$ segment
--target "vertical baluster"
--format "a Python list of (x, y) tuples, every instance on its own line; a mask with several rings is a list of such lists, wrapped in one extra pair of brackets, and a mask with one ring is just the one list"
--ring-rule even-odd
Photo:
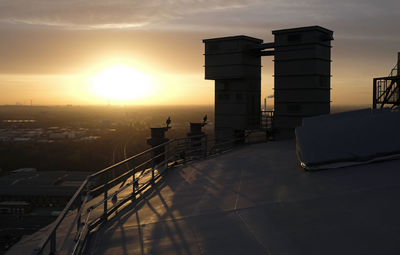
[(107, 205), (108, 200), (107, 202), (108, 190), (108, 179), (109, 171), (106, 171), (104, 174), (104, 205), (103, 210), (104, 208), (103, 215), (103, 220), (106, 221), (107, 221), (107, 210), (108, 212)]
[[(187, 158), (188, 157), (190, 156), (189, 146), (188, 147), (188, 142), (187, 138), (184, 138), (183, 143), (183, 151), (185, 156), (184, 157), (184, 164), (186, 164)], [(189, 153), (186, 154), (186, 152), (189, 152)]]
[(82, 197), (81, 200), (79, 207), (77, 209), (77, 213), (79, 214), (77, 218), (76, 226), (77, 228), (76, 230), (78, 233), (82, 224), (81, 219), (81, 213), (82, 201)]
[(131, 199), (133, 203), (136, 198), (136, 191), (135, 193), (136, 183), (135, 175), (136, 169), (135, 162), (135, 158), (133, 158), (132, 161), (132, 195)]
[[(82, 209), (81, 209), (84, 205), (83, 203), (85, 199), (83, 195), (83, 192), (81, 192), (80, 197), (79, 205), (77, 209), (78, 214), (79, 213), (76, 224), (77, 224), (77, 232), (79, 232), (82, 225), (82, 219), (81, 221), (82, 215)], [(85, 187), (86, 192), (85, 192), (87, 197), (89, 193), (88, 189), (88, 185), (87, 183)]]
[(50, 253), (48, 254), (52, 255), (55, 255), (56, 253), (56, 230), (54, 230), (53, 234), (52, 232), (50, 239), (51, 237), (50, 244)]
[(151, 171), (152, 177), (151, 182), (154, 183), (154, 176), (155, 160), (155, 156), (156, 154), (154, 149), (153, 149), (151, 154), (152, 156), (151, 165), (152, 163)]
[(204, 157), (207, 157), (207, 144), (208, 140), (207, 135), (204, 135), (203, 140), (204, 138)]
[(164, 161), (165, 159), (165, 169), (169, 168), (168, 167), (168, 163), (169, 155), (168, 157), (169, 148), (169, 144), (171, 143), (167, 143), (165, 146)]

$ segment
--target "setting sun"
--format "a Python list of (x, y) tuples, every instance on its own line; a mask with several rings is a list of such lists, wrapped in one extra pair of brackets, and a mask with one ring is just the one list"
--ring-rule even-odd
[(140, 71), (129, 66), (120, 65), (118, 66), (113, 66), (103, 70), (92, 77), (91, 81), (92, 89), (94, 93), (101, 97), (109, 100), (126, 101), (134, 100), (142, 98), (150, 94), (153, 88), (153, 81), (152, 77)]

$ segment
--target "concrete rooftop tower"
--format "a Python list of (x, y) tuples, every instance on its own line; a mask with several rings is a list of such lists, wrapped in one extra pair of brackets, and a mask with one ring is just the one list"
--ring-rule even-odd
[(303, 118), (313, 116), (330, 113), (330, 100), (331, 56), (331, 40), (333, 40), (333, 31), (318, 26), (312, 26), (298, 28), (278, 30), (273, 31), (275, 52), (274, 57), (274, 124), (277, 130), (277, 137), (294, 137), (294, 128), (300, 126)]
[[(202, 40), (205, 44), (205, 78), (215, 80), (215, 131), (217, 139), (228, 137), (238, 137), (246, 130), (260, 129), (261, 103), (261, 56), (274, 56), (274, 125), (277, 139), (294, 137), (294, 128), (301, 125), (302, 118), (330, 113), (330, 87), (331, 40), (333, 40), (333, 31), (318, 26), (296, 28), (273, 31), (274, 43), (265, 43), (260, 39), (244, 36), (237, 36), (217, 38)], [(271, 51), (262, 51), (271, 48), (275, 49)]]
[(258, 129), (260, 124), (261, 78), (261, 56), (251, 50), (260, 46), (263, 41), (259, 39), (246, 36), (233, 36), (203, 40), (205, 44), (205, 78), (215, 80), (215, 132), (217, 139), (228, 137), (239, 136), (247, 129)]

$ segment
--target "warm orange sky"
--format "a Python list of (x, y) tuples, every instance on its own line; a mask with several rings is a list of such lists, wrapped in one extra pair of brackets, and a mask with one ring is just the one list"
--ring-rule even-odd
[[(204, 60), (202, 39), (241, 34), (257, 37), (267, 42), (273, 41), (271, 30), (318, 24), (334, 31), (332, 55), (332, 104), (370, 104), (372, 95), (372, 77), (387, 76), (397, 60), (397, 53), (400, 49), (400, 35), (397, 24), (400, 5), (398, 1), (349, 0), (325, 1), (321, 0), (241, 1), (216, 0), (210, 1), (165, 1), (157, 0), (139, 1), (83, 0), (78, 2), (63, 0), (59, 1), (37, 0), (34, 6), (30, 0), (3, 0), (0, 4), (0, 92), (0, 104), (29, 104), (32, 98), (34, 104), (214, 104), (214, 82), (204, 80)], [(148, 96), (121, 101), (93, 92), (93, 79), (112, 66), (128, 66), (144, 77), (151, 77), (151, 86)], [(273, 66), (272, 57), (263, 57), (262, 98), (273, 93)]]

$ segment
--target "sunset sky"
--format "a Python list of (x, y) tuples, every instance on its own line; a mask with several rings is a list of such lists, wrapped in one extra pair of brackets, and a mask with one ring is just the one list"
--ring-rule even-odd
[[(372, 77), (387, 76), (397, 60), (397, 53), (400, 49), (400, 0), (285, 0), (257, 1), (213, 0), (209, 1), (181, 0), (177, 1), (155, 0), (56, 0), (0, 0), (0, 104), (30, 104), (31, 99), (35, 105), (92, 104), (214, 104), (214, 82), (204, 80), (204, 47), (201, 39), (242, 34), (259, 38), (267, 42), (273, 42), (272, 30), (302, 26), (319, 25), (334, 31), (332, 54), (332, 104), (370, 104), (372, 100)], [(262, 98), (273, 94), (273, 66), (272, 57), (263, 57)], [(121, 83), (132, 80), (144, 84), (129, 91), (119, 85), (103, 82), (116, 76), (120, 77)]]

